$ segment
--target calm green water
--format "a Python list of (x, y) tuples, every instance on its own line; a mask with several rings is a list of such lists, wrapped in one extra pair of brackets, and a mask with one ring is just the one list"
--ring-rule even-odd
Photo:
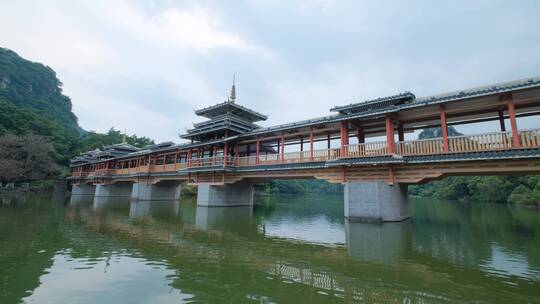
[(196, 207), (193, 198), (183, 198), (181, 202), (135, 202), (81, 197), (64, 200), (34, 197), (18, 198), (1, 198), (0, 213), (0, 303), (277, 303), (540, 303), (540, 212), (536, 210), (514, 209), (498, 205), (446, 203), (412, 199), (412, 220), (397, 224), (362, 224), (344, 221), (341, 197), (312, 197), (260, 197), (254, 209), (240, 207), (224, 209)]

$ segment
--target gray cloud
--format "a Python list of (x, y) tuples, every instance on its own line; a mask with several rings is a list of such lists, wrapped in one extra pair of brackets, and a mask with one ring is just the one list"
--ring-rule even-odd
[(57, 71), (74, 103), (74, 109), (84, 128), (102, 131), (112, 127), (162, 140), (179, 141), (176, 135), (197, 120), (191, 110), (219, 102), (226, 98), (233, 72), (237, 73), (239, 102), (269, 115), (268, 125), (326, 115), (331, 106), (410, 90), (421, 96), (540, 74), (540, 1), (456, 1), (445, 3), (429, 1), (307, 1), (247, 0), (243, 1), (184, 1), (120, 2), (97, 1), (86, 4), (58, 1), (51, 3), (20, 1), (0, 4), (0, 45), (13, 49), (29, 59), (44, 62)]

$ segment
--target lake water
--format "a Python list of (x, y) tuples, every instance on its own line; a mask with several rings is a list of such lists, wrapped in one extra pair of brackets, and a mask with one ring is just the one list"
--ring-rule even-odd
[(126, 199), (108, 199), (79, 196), (70, 198), (18, 197), (2, 197), (0, 208), (0, 303), (334, 303), (540, 303), (540, 211), (490, 204), (462, 204), (412, 198), (412, 219), (401, 223), (369, 224), (350, 222), (343, 218), (343, 205), (341, 196), (286, 196), (257, 197), (255, 208), (197, 208), (193, 197), (183, 197), (180, 202), (131, 202)]

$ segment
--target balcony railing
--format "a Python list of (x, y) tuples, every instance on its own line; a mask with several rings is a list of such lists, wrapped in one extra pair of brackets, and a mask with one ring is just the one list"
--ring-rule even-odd
[[(231, 156), (221, 156), (193, 159), (186, 163), (159, 164), (119, 169), (101, 169), (90, 172), (73, 172), (72, 176), (89, 176), (98, 177), (108, 175), (116, 175), (161, 172), (172, 172), (189, 167), (234, 166), (242, 167), (251, 166), (281, 164), (316, 162), (348, 158), (383, 156), (389, 155), (386, 141), (346, 145), (343, 150), (337, 148), (292, 152), (281, 154), (263, 154), (256, 156), (235, 157)], [(461, 153), (495, 151), (516, 149), (512, 132), (495, 132), (472, 135), (454, 136), (448, 138), (448, 152), (444, 152), (444, 143), (442, 138), (405, 141), (395, 144), (395, 154), (406, 156), (419, 155), (432, 155), (450, 153)], [(540, 129), (521, 130), (518, 135), (520, 149), (540, 148)]]
[(377, 156), (388, 155), (387, 143), (382, 141), (377, 141), (379, 142), (375, 142), (356, 144), (348, 145), (344, 147), (345, 151), (342, 153), (341, 157), (362, 157)]
[(253, 156), (237, 157), (235, 162), (236, 166), (245, 166), (266, 165), (279, 164), (296, 163), (313, 162), (331, 160), (339, 158), (340, 148), (335, 148), (333, 149), (328, 149), (314, 150), (312, 156), (311, 151), (304, 151), (292, 152), (281, 154), (266, 154), (260, 155), (257, 160), (257, 156)]

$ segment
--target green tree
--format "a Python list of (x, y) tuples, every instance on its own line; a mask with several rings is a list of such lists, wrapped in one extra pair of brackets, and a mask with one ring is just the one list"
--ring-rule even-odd
[(139, 137), (135, 135), (127, 135), (111, 127), (108, 132), (104, 134), (92, 131), (88, 132), (81, 138), (80, 143), (77, 148), (75, 152), (76, 153), (84, 152), (98, 148), (102, 148), (105, 146), (120, 143), (125, 140), (128, 144), (141, 148), (147, 145), (154, 144), (154, 141), (149, 138), (145, 137)]
[(60, 168), (56, 163), (52, 156), (54, 153), (54, 148), (44, 137), (31, 134), (19, 136), (10, 134), (0, 136), (0, 180), (3, 182), (10, 182), (31, 181), (48, 178), (54, 176), (59, 172)]
[(536, 188), (532, 189), (524, 185), (520, 185), (514, 189), (508, 198), (508, 202), (514, 204), (526, 206), (540, 206), (540, 189)]

